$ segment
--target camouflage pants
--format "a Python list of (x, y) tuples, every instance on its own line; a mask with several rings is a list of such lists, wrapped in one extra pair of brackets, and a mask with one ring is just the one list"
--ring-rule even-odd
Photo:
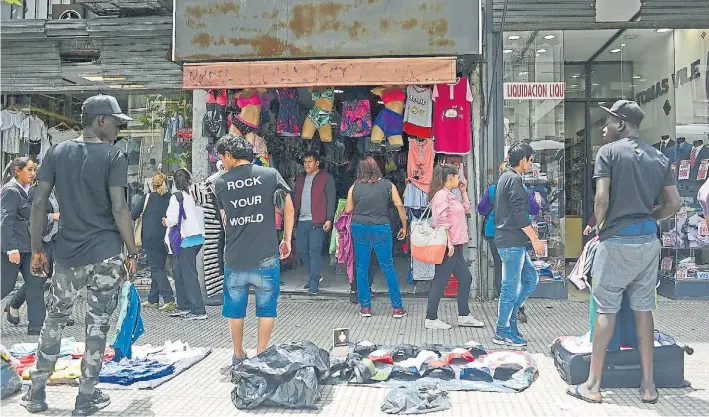
[(62, 333), (67, 321), (70, 316), (74, 301), (79, 291), (88, 286), (88, 310), (85, 317), (86, 327), (85, 353), (81, 363), (82, 376), (80, 380), (79, 392), (83, 394), (93, 394), (102, 366), (110, 318), (117, 306), (121, 286), (123, 282), (122, 273), (123, 264), (121, 255), (93, 264), (76, 267), (66, 267), (56, 262), (51, 288), (47, 297), (47, 316), (41, 332), (37, 354), (36, 370), (31, 372), (32, 385), (35, 389), (46, 386), (48, 378), (53, 371), (60, 352)]

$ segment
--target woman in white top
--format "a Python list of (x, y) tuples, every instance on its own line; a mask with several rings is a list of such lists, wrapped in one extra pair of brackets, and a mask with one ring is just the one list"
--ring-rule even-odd
[(177, 192), (171, 197), (164, 221), (168, 229), (166, 240), (169, 246), (170, 242), (169, 236), (171, 230), (179, 224), (180, 230), (181, 242), (178, 248), (171, 248), (174, 256), (173, 263), (173, 271), (177, 301), (177, 309), (169, 315), (173, 317), (181, 317), (188, 320), (206, 320), (207, 316), (198, 277), (196, 258), (205, 241), (205, 233), (204, 218), (202, 208), (197, 206), (193, 197), (189, 191), (191, 184), (191, 174), (185, 169), (178, 169), (173, 176)]

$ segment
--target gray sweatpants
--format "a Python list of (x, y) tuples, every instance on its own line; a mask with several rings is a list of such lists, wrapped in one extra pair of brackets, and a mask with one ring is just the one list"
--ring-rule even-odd
[(42, 329), (39, 341), (36, 370), (31, 372), (32, 385), (34, 389), (46, 386), (48, 378), (53, 371), (60, 352), (62, 333), (67, 321), (70, 316), (74, 301), (79, 291), (88, 286), (88, 310), (85, 318), (86, 326), (86, 347), (81, 366), (82, 374), (80, 381), (79, 393), (93, 395), (102, 365), (110, 318), (117, 306), (121, 286), (123, 282), (122, 273), (123, 263), (122, 256), (119, 255), (97, 263), (76, 267), (66, 267), (56, 262), (53, 280), (47, 299), (47, 316)]

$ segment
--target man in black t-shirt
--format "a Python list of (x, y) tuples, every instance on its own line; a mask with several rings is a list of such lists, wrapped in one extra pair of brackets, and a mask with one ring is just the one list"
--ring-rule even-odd
[[(82, 106), (82, 123), (84, 130), (82, 137), (64, 142), (51, 148), (47, 153), (37, 177), (39, 181), (31, 214), (32, 271), (37, 275), (47, 277), (49, 270), (42, 240), (45, 225), (47, 201), (53, 187), (62, 211), (54, 256), (55, 264), (54, 275), (47, 301), (47, 316), (39, 339), (36, 370), (31, 372), (32, 387), (23, 398), (23, 405), (31, 414), (47, 410), (45, 390), (48, 378), (53, 371), (60, 350), (62, 331), (70, 315), (74, 300), (81, 289), (88, 287), (89, 292), (86, 325), (86, 349), (81, 366), (82, 374), (73, 415), (89, 415), (110, 404), (110, 397), (95, 388), (102, 365), (110, 318), (116, 307), (126, 268), (131, 276), (135, 272), (138, 253), (135, 243), (129, 208), (124, 194), (127, 183), (127, 160), (123, 152), (113, 145), (120, 126), (131, 119), (124, 115), (114, 97), (105, 95), (89, 97)], [(127, 257), (122, 254), (124, 242), (128, 251)]]
[[(277, 170), (252, 164), (254, 153), (251, 144), (241, 136), (227, 134), (218, 141), (216, 148), (227, 172), (214, 182), (214, 190), (225, 230), (224, 269), (224, 297), (222, 315), (228, 319), (234, 348), (232, 367), (237, 365), (246, 358), (243, 349), (243, 320), (246, 314), (249, 287), (254, 286), (256, 300), (256, 314), (258, 318), (258, 341), (257, 352), (261, 353), (268, 345), (275, 322), (278, 298), (280, 291), (280, 260), (290, 256), (292, 232), (294, 224), (294, 208), (289, 188)], [(275, 216), (275, 197), (277, 193), (286, 193), (283, 211), (284, 236), (279, 248)]]

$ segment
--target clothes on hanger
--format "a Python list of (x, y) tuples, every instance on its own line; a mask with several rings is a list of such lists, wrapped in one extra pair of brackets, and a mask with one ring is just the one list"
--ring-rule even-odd
[(175, 112), (167, 121), (165, 128), (164, 142), (170, 143), (176, 138), (178, 129), (181, 129), (185, 127), (185, 121), (183, 116)]
[(407, 165), (407, 180), (415, 185), (423, 191), (427, 193), (429, 190), (433, 174), (435, 154), (434, 150), (433, 139), (428, 139), (410, 138)]
[(2, 142), (1, 147), (3, 152), (14, 154), (20, 154), (20, 149), (21, 129), (25, 118), (26, 118), (25, 114), (19, 111), (5, 109), (0, 112), (0, 129)]
[(404, 115), (404, 122), (403, 131), (413, 136), (424, 138), (430, 138), (432, 135), (432, 114), (433, 108), (432, 89), (426, 86), (408, 86), (406, 104)]
[(434, 86), (432, 97), (434, 101), (433, 122), (434, 149), (438, 153), (456, 154), (461, 155), (468, 154), (471, 150), (471, 103), (473, 99), (471, 88), (467, 77), (460, 77), (455, 84), (441, 84)]

